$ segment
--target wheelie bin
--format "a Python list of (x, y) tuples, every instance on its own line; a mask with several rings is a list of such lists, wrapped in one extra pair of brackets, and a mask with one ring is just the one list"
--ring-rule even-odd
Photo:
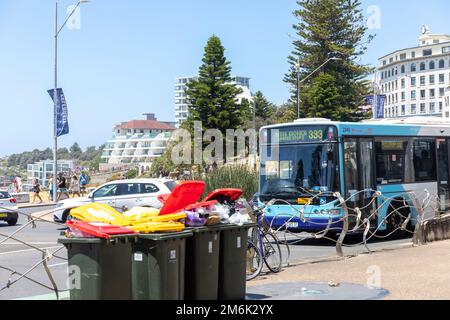
[(142, 234), (133, 237), (131, 242), (131, 288), (133, 300), (184, 300), (184, 294), (186, 239), (192, 236), (192, 231), (185, 230), (180, 232), (172, 233), (164, 233)]
[(70, 298), (72, 300), (131, 300), (131, 247), (127, 237), (117, 236), (110, 239), (88, 238), (59, 238), (57, 242), (64, 245), (67, 249), (68, 256), (69, 276), (68, 274)]
[(187, 229), (193, 232), (193, 236), (187, 239), (186, 250), (185, 296), (185, 300), (218, 300), (219, 268), (220, 229), (220, 227), (197, 227)]
[(221, 234), (220, 245), (219, 270), (219, 283), (218, 298), (221, 300), (244, 300), (246, 293), (246, 268), (247, 250), (248, 230), (256, 225), (252, 223), (248, 223), (241, 226), (229, 224), (220, 225)]

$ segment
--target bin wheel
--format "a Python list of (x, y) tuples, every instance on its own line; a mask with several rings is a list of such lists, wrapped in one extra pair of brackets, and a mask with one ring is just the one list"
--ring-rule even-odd
[(248, 242), (247, 248), (246, 271), (246, 280), (249, 281), (254, 279), (261, 273), (263, 265), (263, 259), (262, 255), (260, 251), (253, 242), (249, 241)]

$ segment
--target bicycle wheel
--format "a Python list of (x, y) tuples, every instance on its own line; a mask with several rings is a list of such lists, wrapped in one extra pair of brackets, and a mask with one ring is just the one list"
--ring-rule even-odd
[(282, 260), (281, 249), (277, 238), (273, 234), (269, 233), (265, 233), (262, 238), (263, 254), (263, 258), (266, 265), (272, 273), (279, 273), (282, 268)]
[(246, 272), (246, 280), (249, 281), (255, 279), (261, 272), (263, 265), (263, 258), (261, 253), (259, 249), (250, 241), (248, 241), (247, 251)]

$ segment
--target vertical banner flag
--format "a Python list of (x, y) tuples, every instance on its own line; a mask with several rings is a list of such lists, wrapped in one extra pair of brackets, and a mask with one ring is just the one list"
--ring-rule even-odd
[(375, 119), (383, 119), (384, 117), (384, 107), (386, 99), (386, 95), (367, 95), (366, 98), (367, 104), (373, 106), (373, 111)]
[[(57, 92), (57, 137), (68, 134), (69, 133), (68, 116), (68, 110), (66, 100), (62, 89), (58, 87)], [(47, 91), (54, 102), (54, 89), (50, 90)]]

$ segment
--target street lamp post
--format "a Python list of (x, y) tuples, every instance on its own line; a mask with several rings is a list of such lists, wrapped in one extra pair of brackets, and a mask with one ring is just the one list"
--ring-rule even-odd
[(53, 117), (54, 132), (53, 151), (53, 200), (56, 204), (57, 200), (57, 148), (58, 144), (57, 141), (58, 137), (57, 128), (57, 103), (58, 97), (57, 93), (58, 85), (58, 36), (69, 20), (76, 11), (81, 4), (89, 2), (89, 0), (79, 0), (77, 4), (73, 10), (69, 15), (63, 24), (59, 29), (58, 26), (58, 0), (56, 0), (55, 17), (55, 33), (54, 37), (55, 51), (54, 74), (54, 91), (53, 100), (54, 104)]
[(324, 66), (330, 62), (330, 61), (334, 61), (341, 60), (341, 58), (336, 57), (332, 57), (327, 60), (321, 65), (300, 81), (300, 57), (296, 65), (297, 69), (297, 101), (298, 115), (298, 119), (300, 119), (300, 88), (302, 83), (308, 79)]

